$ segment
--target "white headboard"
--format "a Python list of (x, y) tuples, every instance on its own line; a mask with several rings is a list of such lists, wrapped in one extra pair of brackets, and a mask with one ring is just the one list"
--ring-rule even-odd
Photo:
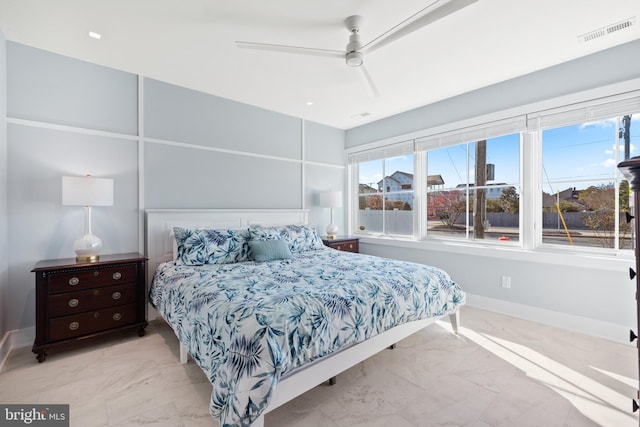
[(294, 209), (243, 209), (239, 210), (223, 209), (151, 209), (146, 211), (146, 255), (148, 259), (147, 283), (149, 284), (158, 265), (173, 258), (173, 238), (171, 234), (172, 227), (234, 229), (258, 225), (268, 226), (292, 224), (308, 224), (308, 210)]

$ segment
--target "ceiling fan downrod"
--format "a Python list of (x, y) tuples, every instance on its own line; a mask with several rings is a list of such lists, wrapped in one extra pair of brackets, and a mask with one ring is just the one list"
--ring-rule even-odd
[(363, 65), (363, 55), (360, 51), (362, 45), (359, 36), (359, 26), (363, 17), (357, 15), (349, 16), (345, 21), (346, 28), (352, 33), (349, 38), (349, 42), (346, 47), (346, 53), (345, 58), (347, 66), (356, 67)]

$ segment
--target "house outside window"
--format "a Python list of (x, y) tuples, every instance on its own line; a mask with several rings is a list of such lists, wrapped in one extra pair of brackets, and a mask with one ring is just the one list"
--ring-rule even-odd
[(367, 160), (357, 163), (358, 196), (357, 211), (355, 218), (355, 227), (360, 233), (367, 234), (400, 235), (411, 236), (415, 233), (413, 224), (414, 192), (413, 188), (414, 176), (414, 166), (413, 143), (408, 143), (396, 150), (388, 151), (383, 149), (377, 152), (371, 153), (371, 157), (382, 157), (371, 160)]

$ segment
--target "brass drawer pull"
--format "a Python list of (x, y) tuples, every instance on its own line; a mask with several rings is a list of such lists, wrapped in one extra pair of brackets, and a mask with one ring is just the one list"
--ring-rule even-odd
[(100, 313), (98, 312), (94, 312), (94, 318), (98, 318), (100, 315)]
[(112, 276), (114, 280), (119, 280), (122, 276), (123, 275), (119, 272), (114, 272)]
[(99, 296), (100, 292), (99, 290), (94, 290), (93, 293), (94, 296)]
[(79, 323), (74, 321), (69, 324), (69, 329), (73, 331), (77, 330), (79, 327)]
[(78, 285), (79, 281), (80, 281), (79, 278), (75, 277), (71, 278), (68, 282), (70, 286), (74, 286)]
[(353, 249), (353, 244), (349, 244), (349, 248), (352, 249)]
[(71, 307), (77, 307), (79, 304), (79, 300), (74, 298), (68, 301), (68, 305)]
[(117, 300), (121, 298), (121, 293), (119, 292), (115, 292), (112, 294), (112, 298), (115, 300)]
[(120, 313), (115, 313), (113, 316), (113, 320), (115, 321), (119, 321), (121, 318), (122, 317)]

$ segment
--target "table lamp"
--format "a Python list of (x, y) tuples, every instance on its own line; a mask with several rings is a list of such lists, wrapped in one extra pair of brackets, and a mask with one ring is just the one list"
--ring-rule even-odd
[(331, 208), (331, 223), (327, 226), (326, 231), (328, 239), (335, 239), (338, 233), (338, 228), (335, 224), (334, 219), (334, 208), (342, 206), (342, 191), (326, 191), (320, 193), (320, 207)]
[(113, 206), (113, 179), (95, 178), (88, 175), (83, 177), (74, 177), (62, 176), (62, 204), (66, 205), (85, 206), (85, 211), (84, 234), (74, 241), (74, 250), (76, 254), (76, 261), (92, 262), (98, 260), (100, 251), (102, 247), (102, 243), (101, 239), (92, 233), (91, 222), (91, 210), (93, 206)]

